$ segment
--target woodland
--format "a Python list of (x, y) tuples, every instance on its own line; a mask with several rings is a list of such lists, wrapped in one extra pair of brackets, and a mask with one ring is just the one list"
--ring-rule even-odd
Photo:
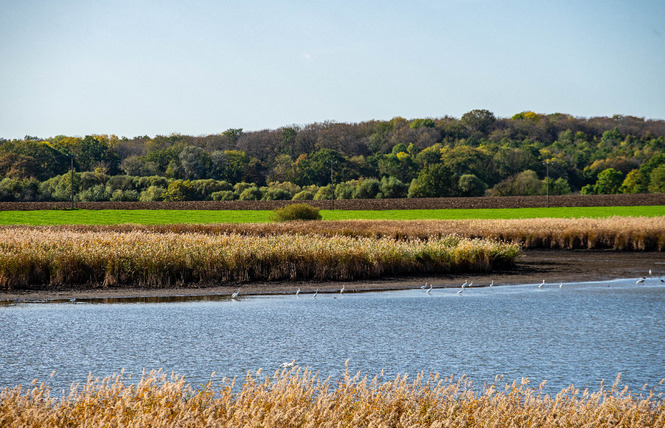
[(439, 118), (375, 120), (357, 123), (328, 122), (287, 126), (272, 130), (250, 131), (232, 128), (217, 134), (194, 136), (177, 134), (127, 138), (114, 135), (58, 136), (46, 138), (32, 136), (11, 140), (0, 137), (0, 202), (46, 201), (85, 201), (298, 200), (537, 195), (544, 194), (570, 194), (665, 193), (665, 121), (623, 116), (582, 118), (560, 113), (542, 114), (526, 111), (507, 118), (498, 118), (489, 110), (477, 109), (458, 118), (447, 116)]

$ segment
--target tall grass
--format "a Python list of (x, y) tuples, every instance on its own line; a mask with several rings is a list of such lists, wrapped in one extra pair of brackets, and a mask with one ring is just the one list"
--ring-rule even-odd
[(198, 389), (193, 389), (182, 376), (173, 375), (169, 377), (160, 371), (144, 374), (137, 384), (121, 374), (100, 380), (90, 377), (86, 385), (72, 385), (69, 394), (56, 399), (45, 384), (34, 383), (31, 388), (7, 388), (0, 392), (0, 427), (38, 426), (43, 427), (88, 426), (162, 427), (177, 426), (200, 427), (228, 427), (251, 426), (294, 427), (383, 426), (400, 427), (432, 426), (437, 427), (481, 426), (504, 427), (514, 426), (561, 427), (665, 427), (665, 407), (661, 396), (653, 392), (635, 395), (615, 384), (608, 388), (601, 387), (598, 391), (579, 390), (572, 386), (553, 396), (542, 393), (542, 387), (529, 387), (527, 379), (502, 386), (499, 380), (477, 391), (465, 377), (456, 380), (435, 375), (410, 377), (399, 375), (389, 380), (349, 375), (348, 371), (339, 379), (320, 379), (308, 369), (279, 371), (270, 376), (248, 374), (240, 388), (231, 380), (222, 380), (217, 388), (210, 382)]
[(39, 286), (51, 288), (81, 284), (111, 286), (164, 287), (204, 284), (208, 285), (255, 281), (296, 280), (348, 280), (395, 275), (465, 271), (481, 271), (512, 264), (520, 251), (517, 246), (490, 241), (449, 236), (425, 240), (413, 239), (397, 241), (391, 238), (307, 235), (299, 233), (261, 235), (219, 234), (188, 232), (81, 230), (57, 228), (25, 228), (13, 227), (0, 229), (0, 289), (18, 289)]
[(383, 237), (395, 239), (430, 239), (455, 234), (469, 238), (491, 239), (517, 244), (525, 248), (638, 250), (665, 251), (665, 217), (611, 217), (602, 219), (592, 218), (566, 219), (554, 218), (495, 220), (415, 220), (411, 221), (387, 220), (368, 220), (322, 221), (310, 223), (295, 222), (275, 224), (177, 224), (163, 225), (63, 226), (71, 230), (86, 231), (144, 231), (164, 233), (178, 233), (191, 232), (205, 234), (227, 233), (259, 236), (290, 233), (322, 235), (326, 236)]

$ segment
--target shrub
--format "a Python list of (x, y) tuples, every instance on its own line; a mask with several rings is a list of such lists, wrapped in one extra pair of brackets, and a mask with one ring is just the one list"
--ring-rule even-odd
[(299, 192), (294, 195), (292, 199), (295, 200), (313, 200), (314, 198), (314, 193), (311, 193), (313, 192), (306, 190), (302, 190), (304, 191)]
[(286, 190), (279, 188), (268, 188), (263, 196), (262, 200), (287, 200), (291, 199), (291, 194)]
[(147, 189), (140, 193), (139, 199), (141, 202), (145, 202), (162, 201), (167, 190), (163, 187), (152, 185), (147, 188)]
[(118, 189), (111, 194), (110, 201), (114, 202), (125, 201), (139, 201), (139, 193), (134, 190), (127, 190), (125, 191)]
[(252, 200), (261, 200), (261, 199), (263, 195), (261, 191), (258, 187), (252, 186), (254, 187), (249, 187), (242, 191), (239, 196), (239, 200), (245, 200), (243, 201)]
[[(84, 202), (91, 202), (106, 201), (110, 200), (111, 194), (105, 185), (95, 185), (79, 193), (79, 199)], [(123, 191), (117, 190), (121, 193)]]
[(211, 195), (212, 200), (215, 201), (226, 201), (235, 200), (237, 195), (236, 195), (234, 191), (229, 190), (225, 190), (223, 191), (213, 192)]
[(308, 220), (319, 220), (322, 218), (319, 212), (319, 209), (307, 204), (292, 204), (274, 211), (274, 217), (276, 221)]
[(379, 193), (381, 189), (381, 182), (376, 179), (371, 178), (369, 179), (362, 180), (356, 188), (353, 194), (354, 199), (371, 199), (375, 198)]

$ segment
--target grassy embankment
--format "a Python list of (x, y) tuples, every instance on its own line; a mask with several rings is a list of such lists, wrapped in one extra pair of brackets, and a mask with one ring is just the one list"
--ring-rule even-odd
[[(0, 224), (49, 225), (76, 224), (118, 224), (129, 223), (140, 224), (207, 223), (241, 223), (270, 222), (272, 218), (272, 211), (264, 210), (91, 210), (40, 210), (38, 211), (0, 211)], [(321, 210), (323, 220), (410, 220), (493, 219), (546, 218), (602, 218), (614, 216), (643, 216), (648, 217), (665, 216), (665, 205), (651, 206), (581, 207), (477, 209), (390, 210)]]
[(8, 388), (0, 392), (0, 424), (4, 427), (34, 426), (49, 427), (72, 426), (318, 426), (388, 426), (401, 427), (424, 426), (527, 426), (550, 427), (574, 426), (613, 427), (648, 427), (665, 426), (665, 407), (661, 393), (654, 390), (637, 395), (617, 387), (619, 379), (609, 388), (601, 388), (597, 391), (579, 390), (571, 386), (554, 396), (543, 394), (540, 387), (529, 387), (527, 381), (502, 386), (498, 378), (495, 385), (485, 386), (478, 392), (467, 379), (441, 378), (437, 375), (368, 380), (360, 375), (350, 376), (347, 371), (340, 379), (320, 379), (308, 369), (276, 372), (272, 377), (248, 374), (238, 391), (232, 380), (222, 380), (217, 388), (210, 382), (196, 390), (186, 383), (183, 377), (154, 372), (144, 375), (138, 383), (120, 375), (100, 380), (91, 377), (85, 385), (72, 387), (68, 395), (55, 398), (44, 383), (25, 390), (20, 387)]

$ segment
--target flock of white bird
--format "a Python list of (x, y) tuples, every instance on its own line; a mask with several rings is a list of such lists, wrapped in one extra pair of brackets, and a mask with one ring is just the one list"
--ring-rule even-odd
[[(466, 279), (456, 294), (461, 296), (465, 289), (473, 287), (473, 282), (469, 282)], [(426, 294), (430, 294), (433, 288), (433, 284), (426, 282), (420, 289), (424, 290)], [(239, 289), (231, 295), (231, 300), (237, 300), (241, 289)], [(648, 278), (644, 276), (636, 280), (636, 284), (643, 284)], [(546, 281), (544, 280), (536, 287), (542, 288), (546, 285)], [(312, 298), (316, 299), (320, 290), (316, 289), (314, 295), (313, 293)], [(339, 292), (342, 295), (346, 290), (345, 285), (343, 285)], [(301, 291), (299, 287), (294, 294), (299, 298)], [(495, 286), (493, 279), (487, 286), (491, 288)], [(649, 277), (653, 277), (653, 273), (650, 268), (648, 272)], [(665, 283), (665, 280), (661, 277), (657, 278), (661, 283)], [(558, 287), (563, 289), (564, 283), (560, 281)], [(475, 286), (479, 288), (483, 286)]]

